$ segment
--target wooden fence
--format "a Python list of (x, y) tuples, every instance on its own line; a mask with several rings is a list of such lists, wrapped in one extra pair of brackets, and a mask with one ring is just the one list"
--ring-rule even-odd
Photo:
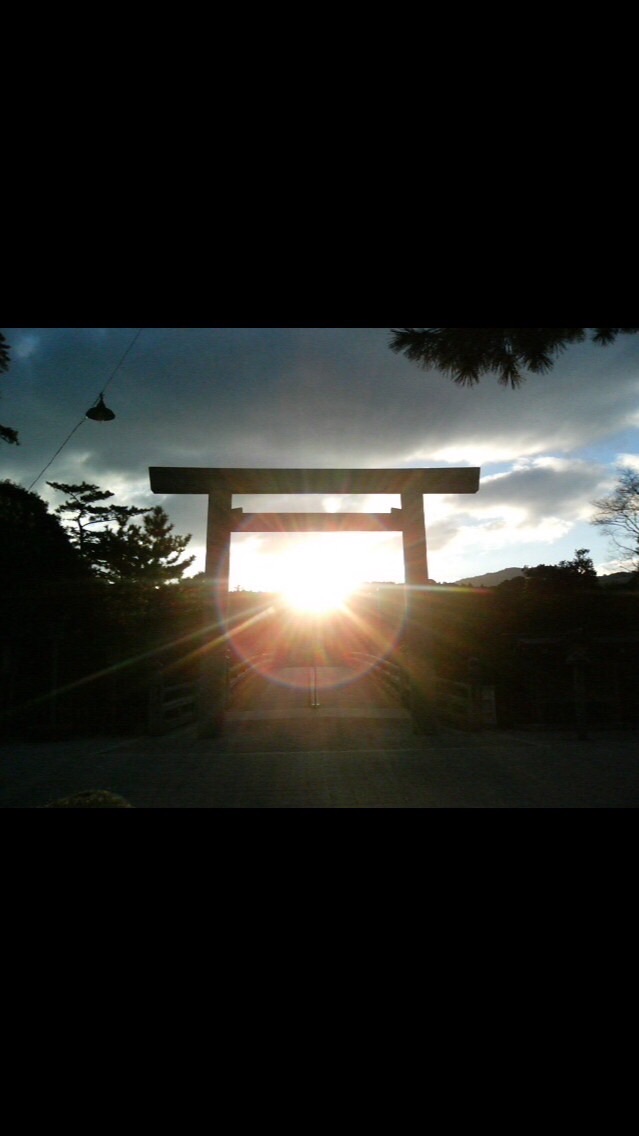
[(149, 735), (158, 736), (196, 720), (198, 699), (198, 684), (196, 680), (169, 683), (162, 675), (158, 675), (152, 683), (149, 695), (148, 724)]

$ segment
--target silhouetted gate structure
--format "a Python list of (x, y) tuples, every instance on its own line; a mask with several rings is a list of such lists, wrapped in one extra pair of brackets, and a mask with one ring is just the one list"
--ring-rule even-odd
[[(393, 531), (402, 533), (406, 591), (406, 666), (410, 687), (410, 706), (416, 731), (428, 731), (432, 726), (435, 689), (429, 644), (426, 596), (428, 577), (427, 550), (423, 494), (476, 493), (479, 487), (479, 467), (388, 469), (291, 469), (150, 467), (150, 481), (153, 492), (165, 494), (205, 494), (208, 498), (206, 574), (213, 580), (217, 613), (225, 614), (228, 592), (231, 536), (233, 532), (297, 532)], [(336, 494), (399, 494), (402, 508), (393, 508), (387, 513), (268, 513), (246, 514), (232, 503), (233, 494)], [(200, 737), (218, 734), (223, 718), (226, 683), (225, 644), (222, 639), (208, 654), (201, 674), (198, 717)]]

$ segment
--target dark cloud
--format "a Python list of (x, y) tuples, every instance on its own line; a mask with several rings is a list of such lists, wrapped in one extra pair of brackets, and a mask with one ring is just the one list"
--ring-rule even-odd
[(507, 505), (523, 507), (528, 515), (539, 518), (550, 513), (566, 513), (575, 515), (584, 503), (595, 496), (601, 484), (603, 472), (601, 464), (572, 459), (550, 458), (530, 459), (507, 474), (485, 479), (482, 485), (481, 511), (489, 511), (493, 507)]
[[(21, 448), (4, 446), (0, 452), (0, 475), (29, 486), (78, 422), (83, 422), (35, 488), (46, 496), (46, 479), (93, 481), (128, 495), (133, 504), (157, 503), (148, 486), (149, 465), (240, 466), (396, 466), (481, 463), (484, 477), (477, 498), (446, 500), (447, 519), (434, 502), (426, 505), (433, 517), (430, 544), (443, 550), (459, 541), (460, 525), (490, 533), (508, 524), (531, 529), (547, 515), (575, 523), (616, 461), (615, 439), (623, 434), (625, 452), (631, 447), (639, 402), (639, 337), (627, 338), (604, 350), (588, 344), (567, 351), (547, 376), (533, 376), (517, 391), (505, 390), (488, 377), (476, 389), (461, 389), (435, 372), (424, 372), (388, 349), (388, 328), (144, 328), (119, 369), (112, 374), (139, 329), (133, 328), (3, 328), (12, 349), (12, 366), (2, 381), (1, 420), (20, 431)], [(165, 502), (178, 531), (190, 531), (201, 546), (204, 528), (204, 500), (172, 498)], [(104, 426), (83, 420), (83, 415), (106, 385), (105, 400), (118, 417)], [(554, 464), (537, 460), (543, 457), (562, 459)], [(490, 479), (500, 469), (507, 476)]]

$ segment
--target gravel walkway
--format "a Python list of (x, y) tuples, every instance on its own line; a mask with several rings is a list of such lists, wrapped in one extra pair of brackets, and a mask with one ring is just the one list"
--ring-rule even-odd
[(48, 744), (17, 743), (0, 745), (0, 808), (41, 808), (61, 797), (86, 790), (112, 790), (137, 808), (639, 808), (639, 735), (635, 732), (594, 733), (583, 741), (568, 732), (486, 730), (475, 735), (447, 729), (432, 737), (415, 737), (408, 716), (401, 711), (367, 715), (314, 711), (287, 718), (231, 714), (224, 735), (217, 740), (198, 739), (190, 728), (157, 738), (86, 738)]

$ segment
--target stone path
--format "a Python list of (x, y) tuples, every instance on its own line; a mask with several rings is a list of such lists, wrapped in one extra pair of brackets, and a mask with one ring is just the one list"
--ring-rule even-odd
[(414, 738), (409, 720), (384, 718), (246, 719), (229, 723), (228, 732), (217, 740), (197, 739), (189, 729), (159, 738), (104, 739), (89, 738), (47, 745), (22, 743), (0, 747), (0, 808), (38, 808), (61, 796), (88, 789), (108, 789), (124, 796), (138, 808), (639, 808), (639, 740), (636, 734), (604, 734), (581, 741), (569, 734), (496, 730), (472, 736), (449, 730), (435, 737)]

